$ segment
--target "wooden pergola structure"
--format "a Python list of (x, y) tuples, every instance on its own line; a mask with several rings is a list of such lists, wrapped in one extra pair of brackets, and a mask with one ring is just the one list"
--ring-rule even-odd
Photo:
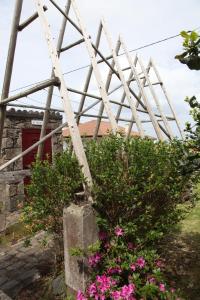
[[(7, 106), (21, 106), (12, 103), (12, 102), (44, 89), (48, 87), (48, 93), (45, 106), (34, 106), (35, 109), (44, 110), (44, 117), (41, 132), (40, 140), (25, 151), (4, 164), (0, 166), (0, 171), (2, 171), (15, 161), (26, 154), (34, 148), (38, 146), (38, 154), (40, 158), (42, 154), (44, 141), (54, 134), (62, 128), (68, 125), (72, 141), (73, 148), (80, 164), (83, 168), (83, 172), (88, 181), (88, 187), (92, 186), (92, 180), (90, 171), (79, 131), (78, 126), (83, 117), (97, 119), (94, 136), (94, 140), (97, 136), (101, 121), (106, 119), (110, 122), (113, 134), (117, 134), (119, 122), (124, 122), (128, 125), (127, 136), (128, 138), (134, 125), (142, 138), (146, 135), (144, 128), (145, 123), (151, 123), (158, 139), (162, 141), (167, 138), (172, 139), (174, 135), (170, 122), (174, 121), (183, 139), (183, 134), (176, 114), (159, 73), (153, 60), (151, 58), (146, 68), (137, 54), (133, 59), (122, 37), (119, 37), (116, 45), (113, 43), (112, 38), (108, 30), (105, 20), (101, 20), (95, 42), (94, 43), (87, 31), (77, 5), (76, 0), (68, 0), (64, 9), (57, 5), (56, 1), (52, 0), (48, 1), (63, 17), (57, 44), (55, 45), (47, 18), (45, 12), (49, 7), (44, 6), (42, 0), (34, 0), (36, 12), (26, 20), (21, 22), (21, 13), (23, 4), (23, 0), (16, 0), (11, 33), (3, 86), (0, 103), (0, 149), (2, 146), (2, 139)], [(32, 87), (20, 93), (10, 96), (9, 93), (18, 34), (33, 22), (39, 18), (43, 32), (48, 48), (52, 64), (52, 71), (49, 79), (38, 83)], [(88, 70), (83, 90), (70, 88), (65, 80), (60, 59), (60, 55), (66, 55), (68, 50), (78, 46), (85, 43), (86, 48), (91, 64)], [(63, 106), (61, 111), (65, 113), (67, 122), (50, 133), (45, 135), (49, 117), (49, 113), (53, 110), (51, 106), (54, 87), (58, 88)], [(80, 39), (69, 45), (63, 45), (64, 36), (67, 25), (73, 26), (80, 35)], [(168, 106), (171, 114), (167, 116), (163, 110), (161, 101), (155, 88), (159, 87)], [(110, 51), (110, 56), (105, 56), (99, 48), (103, 34)], [(80, 95), (79, 107), (77, 111), (73, 111), (71, 93)], [(98, 89), (98, 94), (94, 94), (89, 91), (92, 77), (95, 78)], [(107, 79), (105, 81), (99, 66), (103, 65), (108, 67)], [(127, 63), (127, 67), (122, 67), (120, 49)], [(111, 83), (113, 79), (118, 83), (115, 87), (111, 89)], [(120, 95), (120, 100), (117, 100), (114, 95), (117, 90)], [(70, 16), (71, 9), (76, 17), (75, 22)], [(96, 114), (90, 112), (95, 106), (98, 111)], [(22, 106), (28, 108), (33, 108), (33, 106), (28, 104)], [(153, 83), (150, 73), (153, 73), (155, 79)]]

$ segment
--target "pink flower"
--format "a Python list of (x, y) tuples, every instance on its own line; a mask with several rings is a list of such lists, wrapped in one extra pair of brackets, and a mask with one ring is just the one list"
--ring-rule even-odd
[(149, 283), (155, 284), (156, 280), (154, 277), (152, 277), (148, 279)]
[(109, 242), (108, 242), (106, 243), (105, 243), (104, 247), (108, 250), (109, 250), (111, 246)]
[(99, 234), (99, 238), (102, 242), (103, 241), (107, 239), (107, 233), (103, 231), (100, 231)]
[(128, 248), (129, 250), (133, 250), (137, 247), (131, 242), (128, 242)]
[(95, 283), (92, 283), (88, 288), (88, 292), (90, 297), (94, 297), (97, 293), (97, 288)]
[(170, 292), (173, 293), (175, 292), (175, 289), (174, 288), (170, 288)]
[(101, 259), (101, 255), (98, 253), (95, 254), (89, 257), (88, 261), (90, 266), (93, 267), (94, 267), (99, 263)]
[(116, 300), (120, 300), (121, 298), (121, 292), (119, 291), (113, 291), (111, 294), (112, 299)]
[(87, 299), (81, 291), (80, 290), (77, 292), (77, 296), (76, 299), (79, 300), (87, 300)]
[(123, 236), (124, 234), (124, 232), (122, 228), (118, 227), (117, 228), (116, 226), (115, 231), (116, 236)]
[(128, 284), (130, 285), (125, 285), (123, 286), (121, 291), (121, 295), (123, 299), (128, 299), (130, 300), (130, 298), (135, 291), (135, 285), (133, 284)]
[(136, 265), (135, 264), (131, 264), (130, 269), (134, 272), (136, 269)]
[(98, 287), (101, 292), (102, 293), (103, 293), (110, 289), (112, 285), (113, 287), (116, 283), (116, 281), (115, 281), (110, 277), (105, 276), (107, 275), (100, 275), (102, 276), (98, 276), (97, 275), (96, 280), (98, 283)]
[(164, 262), (161, 260), (157, 260), (155, 263), (158, 268), (160, 268), (164, 267)]
[(107, 271), (108, 274), (111, 275), (116, 274), (120, 274), (122, 271), (120, 267), (118, 266), (114, 267), (110, 267)]
[(161, 292), (165, 292), (166, 291), (165, 284), (161, 283), (159, 285), (159, 289)]
[(136, 264), (139, 268), (143, 268), (145, 265), (145, 261), (143, 257), (139, 257), (136, 262)]

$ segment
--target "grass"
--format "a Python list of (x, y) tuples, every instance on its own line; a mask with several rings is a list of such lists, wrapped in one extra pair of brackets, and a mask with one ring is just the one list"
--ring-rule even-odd
[(200, 235), (200, 201), (198, 201), (196, 205), (187, 216), (180, 224), (180, 229), (181, 233), (199, 233)]
[(14, 224), (7, 228), (5, 232), (1, 234), (0, 235), (0, 247), (4, 247), (12, 245), (16, 243), (21, 239), (26, 237), (30, 235), (30, 233), (26, 227), (22, 222), (21, 222)]
[[(169, 281), (173, 281), (176, 283), (176, 287), (180, 289), (183, 293), (183, 299), (190, 300), (200, 300), (200, 201), (198, 201), (192, 209), (184, 205), (184, 209), (188, 210), (185, 217), (178, 225), (175, 231), (165, 239), (162, 248), (163, 256), (166, 260), (167, 266), (166, 274), (169, 280)], [(197, 192), (200, 194), (200, 185)]]

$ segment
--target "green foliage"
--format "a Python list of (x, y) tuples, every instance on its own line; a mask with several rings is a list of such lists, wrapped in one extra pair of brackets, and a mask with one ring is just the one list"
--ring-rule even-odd
[(200, 38), (199, 34), (194, 31), (190, 32), (183, 31), (179, 34), (184, 38), (183, 45), (184, 51), (182, 54), (178, 55), (175, 56), (175, 58), (179, 60), (182, 63), (187, 65), (189, 69), (196, 70), (200, 70), (200, 59), (199, 55), (200, 51)]
[(63, 208), (73, 201), (75, 193), (81, 191), (84, 179), (75, 156), (72, 152), (68, 150), (62, 154), (56, 156), (52, 165), (47, 161), (43, 161), (37, 160), (32, 169), (32, 180), (27, 189), (28, 199), (23, 209), (23, 220), (29, 225), (32, 232), (39, 230), (45, 230), (59, 234), (62, 232), (62, 222)]
[(166, 283), (163, 273), (165, 269), (165, 262), (161, 260), (154, 250), (144, 249), (141, 250), (139, 246), (130, 242), (130, 237), (126, 227), (121, 227), (117, 226), (113, 231), (112, 227), (108, 232), (104, 232), (104, 235), (100, 234), (101, 241), (99, 250), (94, 255), (90, 256), (88, 261), (89, 265), (89, 270), (91, 274), (91, 279), (87, 287), (84, 295), (79, 293), (78, 293), (77, 298), (78, 300), (89, 299), (114, 299), (118, 300), (133, 299), (147, 299), (151, 300), (156, 299), (160, 299), (173, 300), (178, 299), (178, 291), (175, 291), (174, 286)]
[(181, 175), (181, 170), (185, 151), (182, 143), (175, 140), (171, 143), (163, 142), (156, 142), (150, 139), (133, 139), (125, 140), (121, 137), (111, 136), (102, 140), (97, 143), (93, 141), (89, 142), (87, 146), (87, 154), (94, 183), (93, 194), (95, 202), (95, 207), (99, 214), (100, 218), (98, 219), (99, 225), (107, 230), (119, 224), (125, 225), (130, 235), (134, 236), (137, 243), (144, 244), (152, 243), (162, 236), (167, 231), (179, 220), (181, 215), (177, 205), (181, 201), (185, 189), (188, 185), (189, 177)]
[[(181, 173), (182, 164), (182, 160), (185, 154), (184, 147), (181, 142), (175, 141), (169, 143), (165, 142), (156, 142), (150, 139), (132, 139), (126, 140), (122, 137), (117, 137), (111, 135), (98, 142), (94, 141), (89, 141), (86, 146), (86, 152), (93, 180), (93, 188), (92, 193), (95, 203), (94, 205), (98, 213), (98, 222), (101, 228), (107, 229), (112, 228), (119, 224), (125, 226), (127, 234), (132, 237), (133, 241), (141, 245), (151, 245), (157, 240), (179, 220), (181, 215), (177, 205), (180, 201), (189, 181), (189, 175), (183, 177)], [(24, 220), (30, 225), (32, 232), (41, 229), (51, 231), (57, 234), (62, 233), (62, 215), (64, 206), (75, 200), (74, 194), (82, 190), (82, 187), (85, 181), (74, 155), (71, 151), (68, 151), (56, 157), (53, 164), (46, 161), (44, 162), (38, 161), (34, 164), (32, 174), (32, 182), (28, 189), (29, 200), (24, 209)]]
[(189, 173), (193, 174), (196, 178), (199, 178), (200, 172), (200, 104), (197, 100), (195, 96), (191, 97), (192, 98), (187, 97), (185, 101), (189, 103), (190, 107), (190, 115), (192, 116), (194, 124), (191, 125), (191, 123), (187, 122), (185, 132), (186, 130), (186, 142), (187, 154), (183, 167), (183, 174), (187, 174)]

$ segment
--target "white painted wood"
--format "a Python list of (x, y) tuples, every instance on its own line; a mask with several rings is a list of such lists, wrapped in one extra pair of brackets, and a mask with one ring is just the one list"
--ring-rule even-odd
[(158, 80), (158, 81), (162, 83), (161, 86), (162, 89), (168, 103), (175, 120), (179, 131), (182, 138), (184, 139), (185, 137), (183, 131), (182, 131), (180, 123), (176, 113), (171, 102), (171, 100), (169, 96), (165, 86), (160, 75), (156, 66), (152, 58), (151, 57), (150, 61), (152, 68), (153, 68)]
[(115, 49), (114, 49), (111, 37), (107, 29), (106, 25), (105, 20), (102, 19), (103, 30), (105, 34), (109, 47), (112, 53), (113, 59), (117, 68), (117, 69), (119, 76), (120, 79), (123, 85), (124, 90), (126, 94), (127, 99), (131, 108), (132, 114), (135, 120), (139, 133), (142, 138), (144, 138), (145, 135), (137, 111), (131, 95), (129, 88), (122, 70), (119, 62), (118, 59)]
[(83, 172), (88, 182), (88, 185), (91, 186), (92, 184), (92, 179), (84, 149), (78, 128), (75, 118), (74, 112), (73, 112), (69, 95), (64, 79), (63, 74), (55, 45), (54, 46), (53, 40), (50, 29), (50, 26), (47, 21), (43, 8), (43, 4), (41, 0), (34, 0), (35, 4), (43, 30), (47, 42), (49, 53), (50, 55), (55, 76), (59, 77), (60, 83), (60, 88), (59, 88), (62, 101), (63, 101), (64, 110), (66, 114), (70, 133), (75, 153), (79, 162), (82, 167)]
[[(21, 13), (23, 4), (23, 0), (16, 0), (15, 2), (15, 6), (13, 19), (12, 24), (10, 38), (7, 57), (4, 77), (2, 91), (0, 99), (0, 102), (3, 102), (4, 98), (8, 98), (9, 94), (11, 80), (14, 61), (15, 55), (15, 51), (17, 42), (18, 32), (18, 28), (20, 21)], [(2, 147), (2, 142), (4, 125), (6, 114), (6, 106), (4, 106), (0, 108), (0, 156), (2, 153), (1, 154)]]
[(152, 110), (150, 105), (146, 94), (142, 85), (142, 83), (137, 73), (137, 71), (134, 65), (134, 63), (130, 54), (124, 42), (123, 41), (122, 37), (120, 37), (122, 47), (129, 62), (130, 66), (139, 88), (142, 95), (143, 100), (148, 112), (154, 128), (156, 133), (159, 140), (163, 140), (163, 136), (160, 129), (157, 121)]
[[(104, 105), (102, 101), (99, 109), (99, 118), (97, 120), (95, 129), (93, 137), (95, 139), (97, 138), (100, 126), (101, 121), (101, 117), (103, 114), (104, 109)], [(113, 72), (111, 68), (108, 73), (105, 86), (106, 90), (107, 93), (110, 94), (108, 93), (109, 89), (111, 82), (113, 74)], [(120, 48), (120, 41), (117, 41), (116, 47), (115, 50), (117, 55), (118, 55)], [(115, 60), (114, 62), (113, 58), (111, 64), (112, 68), (114, 68), (115, 64)], [(101, 25), (102, 27), (102, 22)]]
[(151, 83), (150, 79), (144, 66), (141, 60), (141, 59), (138, 58), (138, 62), (141, 68), (146, 80), (149, 89), (156, 104), (158, 110), (160, 114), (167, 131), (171, 139), (173, 138), (173, 134), (170, 126), (163, 111), (158, 98), (154, 89)]
[[(81, 98), (78, 110), (79, 114), (81, 112), (84, 106), (86, 96), (85, 93), (87, 93), (90, 83), (93, 71), (93, 67), (94, 66), (90, 65), (87, 75), (83, 90), (84, 93)], [(101, 22), (98, 29), (98, 31), (97, 36), (95, 44), (95, 46), (98, 50), (100, 42), (101, 38), (102, 31), (102, 27)], [(77, 123), (78, 125), (80, 121), (80, 117), (78, 117), (77, 119)], [(95, 50), (95, 55), (97, 55), (97, 53)]]
[[(53, 94), (54, 86), (52, 86), (48, 89), (48, 93), (46, 101), (46, 109), (44, 113), (43, 119), (43, 123), (40, 134), (40, 139), (41, 139), (45, 136), (46, 132), (46, 128), (49, 121), (49, 110), (51, 106), (52, 98)], [(67, 20), (64, 16), (63, 19), (61, 26), (57, 43), (57, 51), (59, 57), (61, 52), (60, 52), (62, 45), (66, 28), (67, 22)], [(44, 144), (39, 144), (37, 154), (40, 159), (41, 159), (43, 154)], [(70, 4), (71, 4), (70, 0), (67, 0), (67, 2), (65, 10), (67, 16), (70, 10)], [(51, 74), (51, 78), (55, 78), (54, 71), (52, 68)]]
[(115, 135), (117, 132), (118, 126), (111, 108), (111, 105), (106, 91), (105, 86), (102, 79), (101, 74), (99, 70), (96, 58), (94, 49), (93, 49), (89, 35), (88, 35), (84, 24), (75, 0), (71, 0), (72, 6), (78, 22), (80, 28), (82, 32), (83, 37), (84, 37), (87, 50), (93, 67), (93, 71), (97, 82), (98, 88), (104, 104), (105, 110), (109, 119), (111, 125), (112, 131)]

